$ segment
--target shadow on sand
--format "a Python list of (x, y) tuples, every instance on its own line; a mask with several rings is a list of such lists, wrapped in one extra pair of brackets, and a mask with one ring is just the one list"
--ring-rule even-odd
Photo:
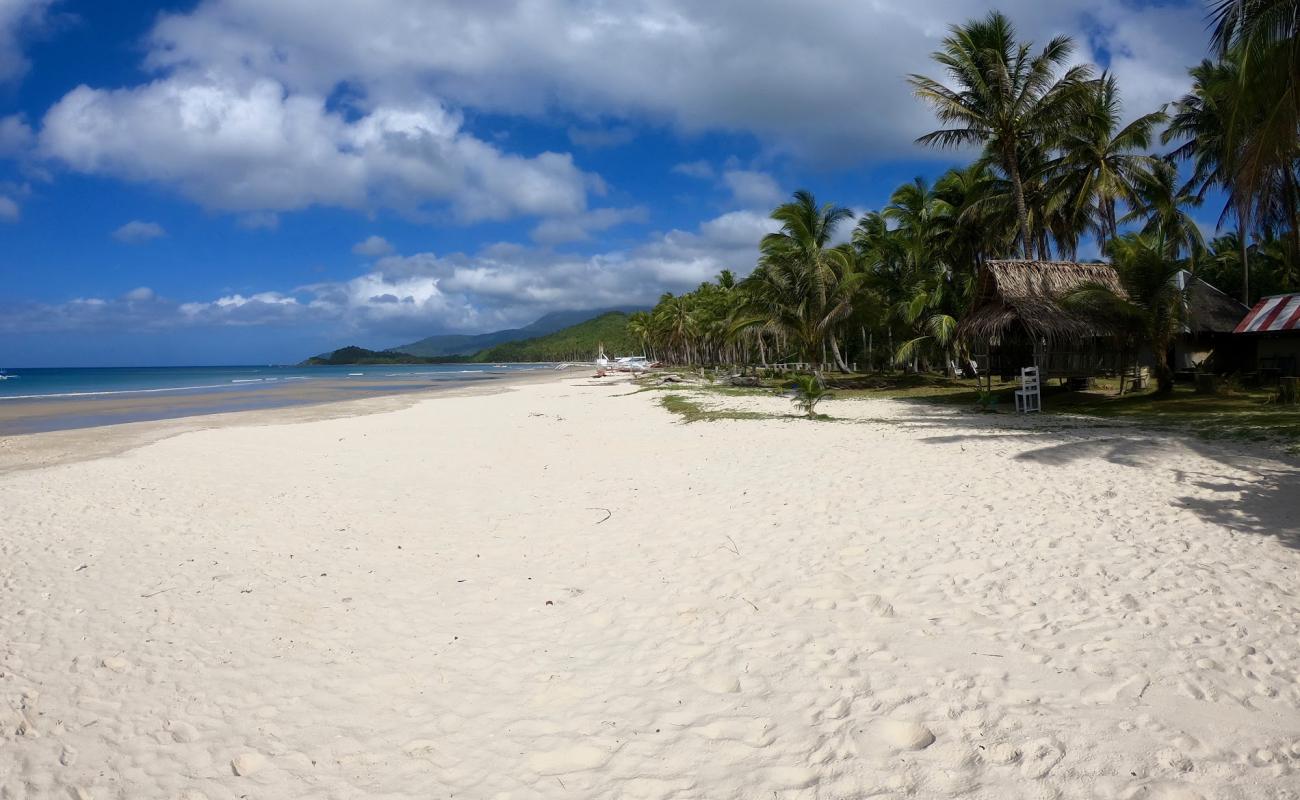
[[(1300, 549), (1300, 466), (1280, 455), (1253, 448), (1204, 441), (1195, 437), (1174, 432), (1130, 426), (1045, 427), (1021, 424), (1014, 418), (953, 414), (916, 420), (918, 429), (963, 428), (971, 432), (923, 437), (921, 441), (932, 444), (999, 439), (1039, 440), (1042, 444), (1013, 458), (1052, 468), (1097, 458), (1125, 467), (1142, 469), (1165, 468), (1175, 473), (1179, 482), (1202, 491), (1173, 499), (1172, 503), (1195, 514), (1203, 520), (1230, 531), (1271, 536), (1290, 548)], [(1177, 468), (1179, 454), (1188, 450), (1225, 468), (1223, 473), (1193, 472)]]

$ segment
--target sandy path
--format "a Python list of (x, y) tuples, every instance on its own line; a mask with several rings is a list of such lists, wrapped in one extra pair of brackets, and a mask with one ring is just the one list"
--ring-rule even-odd
[[(878, 421), (828, 425), (794, 420), (679, 425), (646, 394), (570, 380), (484, 397), (446, 397), (376, 416), (191, 432), (112, 457), (0, 475), (0, 798), (946, 798), (1297, 798), (1300, 773), (1300, 473), (1287, 464), (1207, 445), (1118, 429), (989, 430), (979, 418), (885, 401), (831, 403), (828, 412)], [(736, 403), (784, 411), (781, 401), (744, 399)]]

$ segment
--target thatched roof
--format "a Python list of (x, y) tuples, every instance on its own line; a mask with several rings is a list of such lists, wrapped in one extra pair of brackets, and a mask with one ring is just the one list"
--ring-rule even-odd
[(1175, 277), (1178, 288), (1185, 292), (1186, 312), (1185, 333), (1231, 333), (1250, 311), (1248, 307), (1185, 270), (1180, 270)]
[(1117, 273), (1110, 265), (1055, 261), (1002, 260), (986, 262), (978, 277), (974, 302), (970, 312), (958, 325), (958, 334), (966, 338), (995, 344), (1008, 334), (1021, 330), (1034, 339), (1062, 340), (1114, 335), (1114, 331), (1104, 322), (1061, 307), (1060, 300), (1074, 290), (1090, 284), (1098, 284), (1124, 295)]

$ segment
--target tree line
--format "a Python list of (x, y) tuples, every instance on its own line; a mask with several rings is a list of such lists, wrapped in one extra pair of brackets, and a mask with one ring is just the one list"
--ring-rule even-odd
[[(927, 147), (980, 149), (972, 164), (949, 170), (932, 183), (920, 177), (895, 189), (884, 207), (861, 215), (800, 190), (771, 214), (781, 229), (761, 239), (759, 261), (743, 280), (729, 270), (686, 294), (664, 294), (652, 311), (632, 315), (628, 330), (653, 358), (689, 365), (800, 362), (846, 370), (852, 365), (946, 366), (963, 353), (954, 331), (970, 304), (977, 274), (986, 259), (1007, 258), (1074, 260), (1089, 237), (1116, 267), (1129, 296), (1101, 298), (1093, 286), (1074, 301), (1125, 320), (1151, 346), (1175, 330), (1165, 278), (1182, 268), (1250, 303), (1258, 297), (1296, 289), (1300, 260), (1300, 178), (1296, 170), (1300, 121), (1300, 0), (1221, 0), (1212, 7), (1211, 56), (1190, 69), (1191, 90), (1163, 107), (1127, 121), (1115, 77), (1090, 64), (1073, 63), (1074, 41), (1060, 36), (1040, 47), (1018, 40), (1012, 21), (999, 12), (952, 28), (933, 57), (939, 74), (908, 76), (915, 95), (932, 108), (942, 127), (916, 140)], [(1218, 200), (1217, 235), (1207, 241), (1192, 214), (1211, 199)]]

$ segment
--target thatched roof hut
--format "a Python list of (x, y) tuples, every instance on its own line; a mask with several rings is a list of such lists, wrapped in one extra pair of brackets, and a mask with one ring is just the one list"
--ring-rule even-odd
[(1111, 336), (1116, 333), (1105, 322), (1062, 307), (1060, 300), (1074, 290), (1092, 284), (1104, 286), (1119, 294), (1124, 295), (1117, 273), (1108, 264), (1055, 261), (1000, 260), (986, 262), (978, 277), (972, 310), (960, 323), (956, 332), (963, 338), (995, 346), (1009, 337), (1028, 336), (1031, 340), (1052, 342)]
[(1185, 270), (1180, 270), (1175, 277), (1176, 284), (1184, 293), (1186, 318), (1184, 322), (1184, 332), (1192, 334), (1232, 333), (1250, 310), (1247, 306)]

